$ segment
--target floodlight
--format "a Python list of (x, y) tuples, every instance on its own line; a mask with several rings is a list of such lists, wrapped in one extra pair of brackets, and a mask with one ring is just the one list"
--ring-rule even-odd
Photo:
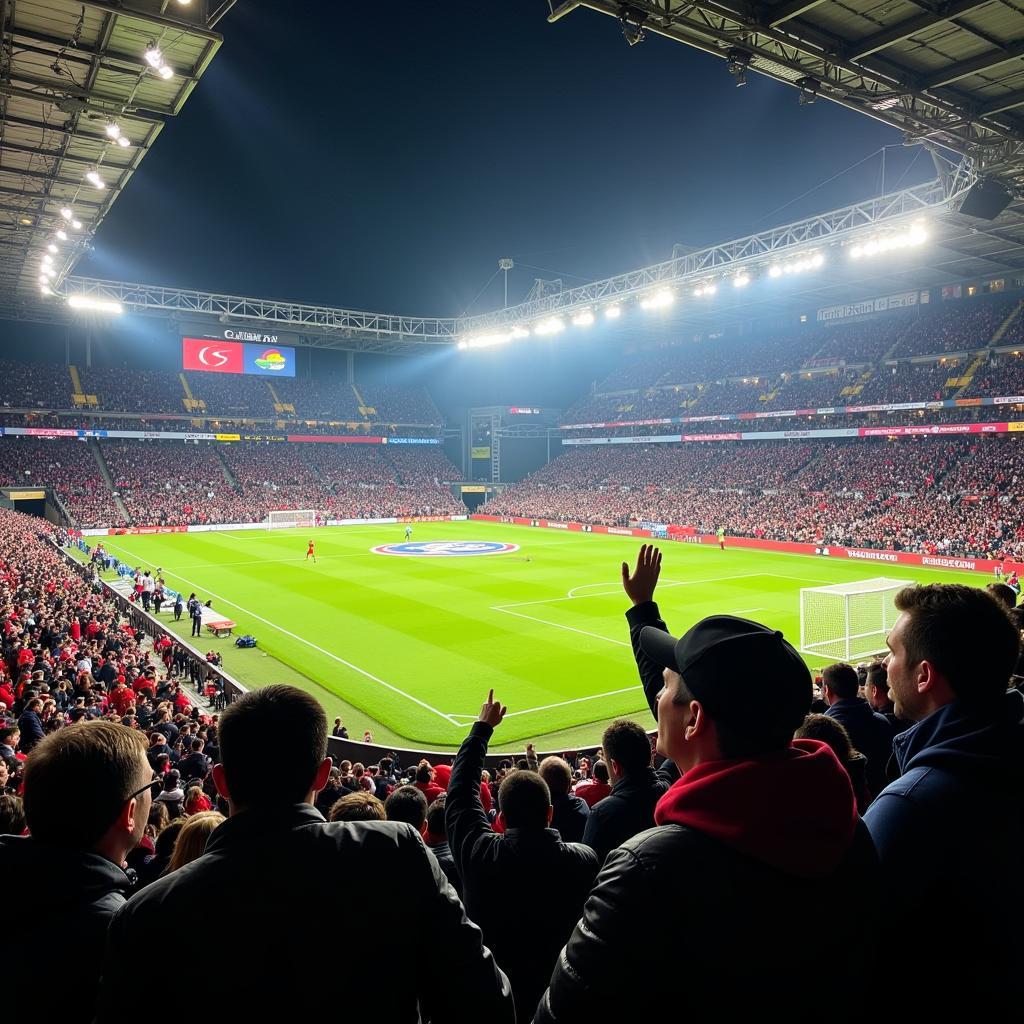
[(560, 317), (551, 317), (535, 325), (533, 329), (535, 334), (539, 336), (548, 336), (560, 333), (565, 330), (565, 323)]
[(42, 283), (40, 286), (40, 290), (43, 295), (52, 295), (52, 290), (47, 283)]
[(655, 292), (651, 293), (641, 300), (641, 308), (646, 309), (654, 309), (667, 307), (673, 303), (674, 299), (674, 295), (672, 291), (666, 287)]
[(131, 145), (130, 141), (126, 136), (121, 136), (117, 139), (117, 143), (120, 147), (125, 148)]
[(84, 295), (72, 295), (67, 297), (67, 303), (72, 309), (102, 312), (119, 315), (124, 311), (120, 302), (109, 300), (99, 299)]
[(163, 62), (163, 57), (161, 52), (154, 42), (150, 42), (144, 54), (144, 58), (149, 65), (155, 69), (159, 69)]
[(51, 242), (47, 245), (47, 249), (49, 253), (55, 254), (59, 251), (58, 246)]
[(87, 172), (85, 176), (86, 180), (90, 182), (94, 187), (101, 190), (105, 188), (105, 184), (102, 178), (97, 171), (94, 169)]
[(62, 218), (66, 220), (72, 220), (73, 216), (73, 211), (67, 207), (62, 207), (59, 212)]
[(579, 312), (573, 316), (572, 323), (576, 326), (589, 326), (593, 324), (595, 319), (593, 313), (588, 309)]
[(48, 265), (52, 263), (52, 257), (49, 253), (45, 253), (42, 258), (42, 264)]
[(617, 305), (611, 305), (605, 308), (604, 314), (607, 319), (616, 319), (620, 317), (621, 313), (621, 307)]
[(158, 70), (158, 75), (165, 80), (170, 80), (174, 74), (173, 70), (169, 65), (163, 64)]
[(115, 122), (109, 122), (105, 128), (105, 133), (107, 137), (115, 141), (119, 138), (121, 133), (120, 128)]
[(68, 238), (67, 232), (62, 229), (58, 229), (55, 234), (58, 239), (65, 242)]
[(80, 230), (82, 227), (82, 222), (74, 218), (71, 223), (74, 230)]
[(732, 279), (733, 286), (737, 288), (742, 288), (747, 286), (750, 282), (750, 277), (745, 272), (741, 271)]

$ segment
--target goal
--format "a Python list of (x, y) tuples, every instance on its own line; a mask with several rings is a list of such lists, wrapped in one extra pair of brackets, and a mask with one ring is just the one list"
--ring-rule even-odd
[(847, 662), (866, 658), (886, 650), (886, 636), (893, 627), (899, 614), (894, 603), (896, 592), (909, 585), (911, 581), (886, 578), (875, 578), (856, 582), (800, 589), (800, 649), (803, 653)]
[(327, 513), (320, 510), (276, 510), (268, 512), (268, 529), (289, 528), (301, 528), (316, 527), (319, 516), (320, 525), (327, 522)]

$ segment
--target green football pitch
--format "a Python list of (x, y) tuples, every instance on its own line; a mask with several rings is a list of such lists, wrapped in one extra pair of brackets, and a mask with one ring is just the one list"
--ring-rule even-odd
[[(374, 546), (404, 543), (404, 526), (394, 525), (114, 537), (106, 546), (127, 564), (161, 569), (168, 585), (197, 595), (258, 639), (259, 649), (236, 651), (229, 641), (202, 640), (202, 646), (226, 651), (225, 668), (249, 686), (282, 678), (304, 685), (320, 699), (331, 716), (343, 715), (352, 735), (371, 727), (375, 740), (450, 749), (458, 745), (490, 687), (510, 711), (495, 740), (503, 746), (534, 739), (565, 747), (599, 741), (601, 724), (621, 715), (651, 724), (631, 655), (624, 612), (628, 604), (619, 581), (621, 561), (634, 559), (640, 540), (481, 522), (416, 523), (412, 542), (498, 542), (519, 547), (510, 553), (459, 557), (398, 557), (373, 553)], [(798, 643), (800, 588), (883, 576), (915, 582), (988, 582), (978, 574), (790, 555), (666, 542), (657, 599), (669, 627), (678, 634), (707, 614), (732, 613), (766, 622)], [(306, 542), (316, 542), (317, 564), (305, 560)], [(187, 618), (177, 627), (187, 637)], [(826, 662), (809, 657), (812, 668)]]

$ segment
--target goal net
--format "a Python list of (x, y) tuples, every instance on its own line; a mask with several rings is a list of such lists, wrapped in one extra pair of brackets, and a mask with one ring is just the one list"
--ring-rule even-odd
[(326, 512), (319, 510), (277, 510), (268, 512), (268, 529), (287, 528), (306, 528), (324, 524), (327, 520)]
[(886, 578), (876, 578), (856, 582), (800, 589), (800, 649), (803, 653), (847, 662), (866, 658), (886, 650), (886, 637), (899, 615), (894, 602), (895, 595), (901, 589), (909, 585), (909, 581)]

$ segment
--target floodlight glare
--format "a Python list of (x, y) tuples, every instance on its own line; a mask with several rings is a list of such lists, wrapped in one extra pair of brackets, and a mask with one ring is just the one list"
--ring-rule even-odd
[(115, 141), (119, 138), (121, 133), (119, 125), (114, 122), (109, 122), (105, 128), (105, 133), (107, 137)]
[(929, 237), (923, 221), (916, 221), (907, 228), (890, 234), (873, 237), (862, 243), (852, 246), (850, 250), (850, 256), (854, 259), (879, 255), (896, 250), (913, 247), (923, 244)]
[(52, 263), (52, 257), (48, 252), (42, 256), (42, 262), (44, 265), (48, 265)]
[(155, 69), (160, 68), (163, 62), (163, 56), (156, 44), (151, 42), (145, 51), (144, 58), (149, 65)]
[(117, 140), (118, 145), (123, 148), (130, 146), (130, 140), (124, 136), (120, 136)]
[(47, 245), (47, 249), (49, 253), (55, 254), (59, 251), (58, 247), (52, 242)]
[(607, 319), (616, 319), (620, 317), (621, 313), (621, 308), (617, 305), (611, 305), (604, 310), (604, 314)]
[(674, 294), (669, 288), (664, 288), (650, 294), (641, 300), (641, 308), (649, 310), (667, 307), (673, 303), (674, 299)]
[(743, 272), (739, 272), (733, 279), (733, 286), (737, 288), (742, 288), (747, 286), (750, 282), (750, 277)]
[(47, 283), (42, 283), (40, 286), (40, 290), (43, 295), (52, 295), (52, 290)]
[(123, 311), (122, 305), (118, 301), (99, 299), (84, 295), (72, 295), (67, 298), (68, 307), (79, 310), (102, 312), (120, 315)]
[(572, 323), (576, 326), (589, 326), (593, 324), (595, 319), (593, 313), (588, 309), (579, 312), (573, 316)]
[(58, 239), (65, 242), (68, 238), (67, 232), (62, 229), (58, 229), (55, 234)]
[(82, 227), (82, 222), (74, 218), (71, 223), (74, 230), (80, 230)]
[(560, 333), (565, 330), (565, 323), (560, 317), (551, 317), (535, 325), (533, 330), (536, 335), (541, 336), (548, 336)]
[(85, 176), (86, 180), (92, 184), (96, 188), (100, 190), (105, 189), (105, 184), (102, 178), (96, 170), (89, 170)]
[(66, 220), (72, 220), (73, 216), (73, 211), (67, 207), (62, 207), (59, 212), (62, 218)]
[(174, 74), (173, 70), (170, 66), (165, 64), (158, 69), (158, 75), (165, 80), (170, 80)]

